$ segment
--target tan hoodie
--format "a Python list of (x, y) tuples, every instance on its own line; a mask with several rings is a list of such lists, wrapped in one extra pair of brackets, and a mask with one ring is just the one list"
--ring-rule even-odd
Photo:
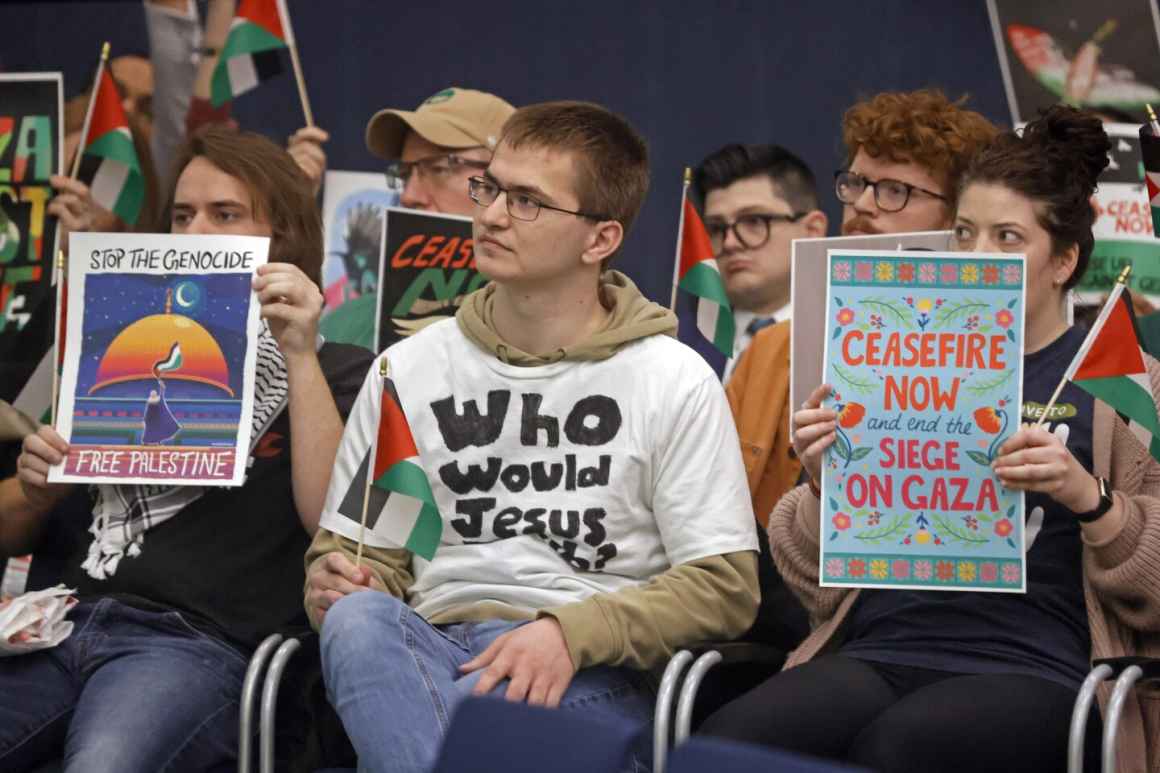
[[(744, 551), (703, 558), (670, 568), (644, 585), (612, 593), (595, 594), (584, 601), (538, 611), (535, 617), (553, 617), (561, 625), (573, 664), (578, 669), (602, 664), (650, 668), (663, 662), (677, 650), (701, 642), (733, 639), (749, 628), (755, 618), (759, 599), (756, 553)], [(652, 335), (676, 333), (677, 319), (670, 311), (646, 299), (627, 276), (612, 270), (601, 276), (601, 302), (611, 313), (607, 322), (588, 339), (572, 347), (544, 355), (529, 354), (507, 344), (496, 334), (493, 323), (494, 286), (490, 285), (465, 298), (456, 316), (460, 329), (474, 343), (508, 364), (534, 367), (562, 360), (598, 360), (610, 358), (624, 345)], [(371, 585), (404, 599), (413, 581), (408, 550), (364, 547), (364, 564), (375, 575)], [(511, 608), (483, 603), (446, 611), (428, 622), (438, 624), (511, 617)], [(355, 542), (320, 528), (305, 558), (308, 574), (311, 563), (336, 550), (354, 560)]]

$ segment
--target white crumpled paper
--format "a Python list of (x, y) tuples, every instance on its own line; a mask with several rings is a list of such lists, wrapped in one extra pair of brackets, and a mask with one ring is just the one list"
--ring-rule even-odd
[(77, 602), (74, 596), (75, 590), (59, 585), (52, 588), (31, 592), (0, 602), (0, 657), (17, 655), (56, 646), (71, 634), (74, 624), (65, 620), (67, 614)]

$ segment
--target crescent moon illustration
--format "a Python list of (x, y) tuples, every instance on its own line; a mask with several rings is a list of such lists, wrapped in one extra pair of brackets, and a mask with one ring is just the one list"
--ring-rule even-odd
[(175, 297), (178, 305), (186, 309), (194, 304), (185, 298), (182, 293), (186, 289), (187, 285), (182, 283), (177, 286)]

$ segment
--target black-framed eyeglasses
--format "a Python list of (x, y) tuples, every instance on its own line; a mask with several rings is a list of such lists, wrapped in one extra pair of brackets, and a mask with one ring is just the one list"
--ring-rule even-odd
[(918, 191), (928, 196), (947, 202), (947, 198), (943, 195), (918, 186), (909, 184), (898, 180), (885, 178), (875, 181), (848, 170), (837, 170), (835, 174), (835, 193), (840, 202), (847, 204), (854, 204), (868, 186), (873, 188), (875, 201), (879, 209), (885, 212), (896, 212), (905, 208), (913, 191)]
[(728, 233), (732, 232), (737, 241), (746, 249), (756, 249), (765, 245), (769, 240), (773, 223), (796, 222), (809, 213), (783, 214), (752, 213), (743, 215), (731, 222), (710, 219), (705, 224), (714, 253), (719, 253), (723, 248)]
[(386, 174), (388, 189), (400, 191), (404, 189), (413, 172), (418, 171), (421, 179), (440, 184), (446, 183), (453, 175), (465, 168), (482, 170), (487, 168), (488, 162), (480, 160), (466, 158), (456, 153), (442, 153), (406, 162), (399, 160), (388, 162), (386, 169)]
[(469, 179), (469, 196), (478, 206), (487, 207), (494, 203), (501, 193), (506, 194), (506, 204), (509, 215), (516, 219), (524, 221), (533, 221), (537, 219), (541, 209), (546, 209), (598, 221), (611, 220), (608, 216), (565, 209), (543, 203), (531, 194), (510, 190), (501, 186), (493, 180), (479, 176), (474, 176)]

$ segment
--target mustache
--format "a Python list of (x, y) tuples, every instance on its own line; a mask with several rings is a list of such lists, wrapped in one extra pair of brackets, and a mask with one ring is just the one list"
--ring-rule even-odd
[(872, 219), (862, 215), (856, 215), (854, 218), (842, 224), (842, 230), (843, 234), (847, 234), (855, 230), (859, 230), (869, 233), (881, 233), (881, 231), (875, 224)]

